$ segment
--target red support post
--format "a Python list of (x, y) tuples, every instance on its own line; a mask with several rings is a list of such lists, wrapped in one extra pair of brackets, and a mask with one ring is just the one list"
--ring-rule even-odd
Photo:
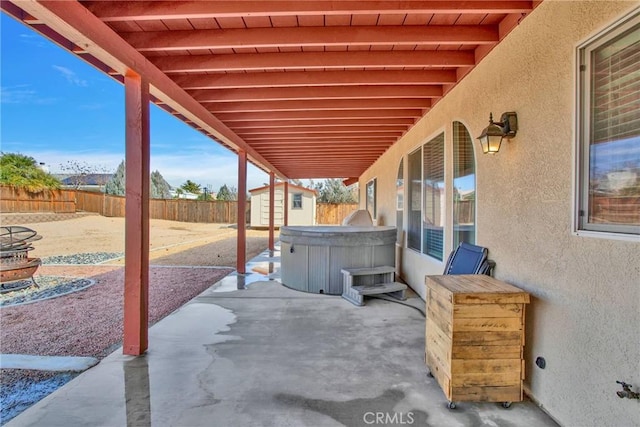
[(268, 247), (270, 251), (275, 251), (274, 240), (274, 234), (275, 222), (274, 218), (275, 208), (275, 176), (273, 172), (270, 172), (269, 177), (270, 178), (269, 185), (269, 232)]
[(284, 226), (288, 226), (288, 222), (289, 202), (289, 185), (288, 180), (285, 180), (284, 183), (284, 190), (283, 188), (284, 194), (284, 220), (283, 224)]
[(244, 151), (238, 151), (238, 195), (237, 210), (238, 208), (237, 219), (238, 222), (237, 227), (237, 272), (241, 274), (246, 273), (246, 219), (247, 167), (247, 153)]
[(124, 324), (123, 353), (129, 355), (141, 355), (148, 349), (148, 300), (149, 278), (149, 210), (150, 160), (149, 101), (149, 85), (141, 76), (130, 71), (125, 77), (126, 146), (126, 165), (125, 244), (124, 311)]

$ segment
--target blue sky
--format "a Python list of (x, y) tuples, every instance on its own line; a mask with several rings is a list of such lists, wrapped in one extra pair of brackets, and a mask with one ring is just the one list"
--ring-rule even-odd
[[(114, 170), (124, 158), (124, 89), (122, 85), (3, 13), (0, 13), (0, 88), (0, 148), (2, 152), (12, 152), (28, 155), (47, 165), (52, 173), (60, 172), (60, 165), (70, 161), (85, 163), (98, 169)], [(151, 169), (160, 171), (170, 185), (177, 186), (189, 179), (203, 185), (210, 185), (215, 192), (222, 184), (237, 186), (237, 156), (157, 107), (151, 106)], [(248, 189), (261, 186), (268, 181), (268, 175), (249, 164), (248, 173)]]

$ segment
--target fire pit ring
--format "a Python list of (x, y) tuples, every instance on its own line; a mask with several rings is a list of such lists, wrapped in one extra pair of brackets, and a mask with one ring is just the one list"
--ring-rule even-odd
[(0, 293), (15, 291), (31, 286), (31, 284), (16, 286), (4, 286), (7, 283), (30, 278), (35, 286), (39, 287), (33, 276), (33, 275), (41, 264), (40, 258), (29, 258), (28, 252), (33, 249), (32, 242), (43, 238), (33, 230), (22, 226), (5, 226), (0, 228)]

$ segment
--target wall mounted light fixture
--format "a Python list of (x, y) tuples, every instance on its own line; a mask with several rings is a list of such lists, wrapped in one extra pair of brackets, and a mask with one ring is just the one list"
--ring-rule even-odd
[(518, 129), (517, 118), (517, 114), (514, 112), (507, 112), (503, 113), (499, 122), (494, 122), (493, 120), (492, 113), (490, 113), (490, 124), (482, 131), (481, 135), (477, 138), (480, 142), (483, 152), (493, 154), (498, 152), (503, 138), (512, 139), (516, 134)]

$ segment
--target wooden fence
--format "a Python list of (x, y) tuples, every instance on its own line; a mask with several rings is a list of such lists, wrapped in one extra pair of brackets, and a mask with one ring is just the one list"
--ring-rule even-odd
[[(78, 211), (94, 212), (106, 217), (125, 217), (125, 198), (121, 196), (106, 195), (102, 193), (78, 190), (55, 190), (38, 193), (31, 193), (10, 187), (0, 187), (0, 212), (4, 213), (27, 212), (43, 212), (72, 213)], [(181, 199), (152, 199), (149, 206), (150, 218), (187, 222), (216, 223), (237, 223), (237, 201), (201, 201)], [(345, 217), (358, 208), (358, 204), (336, 204), (318, 203), (316, 212), (317, 224), (340, 224)], [(247, 219), (251, 219), (250, 210), (250, 202), (247, 202)]]
[(342, 223), (343, 219), (351, 213), (359, 208), (358, 204), (342, 204), (322, 203), (318, 203), (316, 207), (316, 223), (320, 225), (338, 225)]
[[(203, 201), (180, 199), (151, 199), (149, 205), (149, 212), (150, 218), (186, 222), (215, 223), (237, 223), (237, 201)], [(95, 212), (108, 217), (125, 217), (125, 197), (82, 191), (78, 191), (78, 196), (76, 200), (76, 209), (82, 211)], [(248, 211), (250, 208), (250, 203), (248, 203)]]
[(4, 213), (13, 212), (43, 212), (72, 213), (76, 211), (75, 195), (75, 191), (71, 190), (50, 190), (39, 193), (30, 193), (24, 190), (18, 189), (11, 187), (0, 186), (0, 212)]

